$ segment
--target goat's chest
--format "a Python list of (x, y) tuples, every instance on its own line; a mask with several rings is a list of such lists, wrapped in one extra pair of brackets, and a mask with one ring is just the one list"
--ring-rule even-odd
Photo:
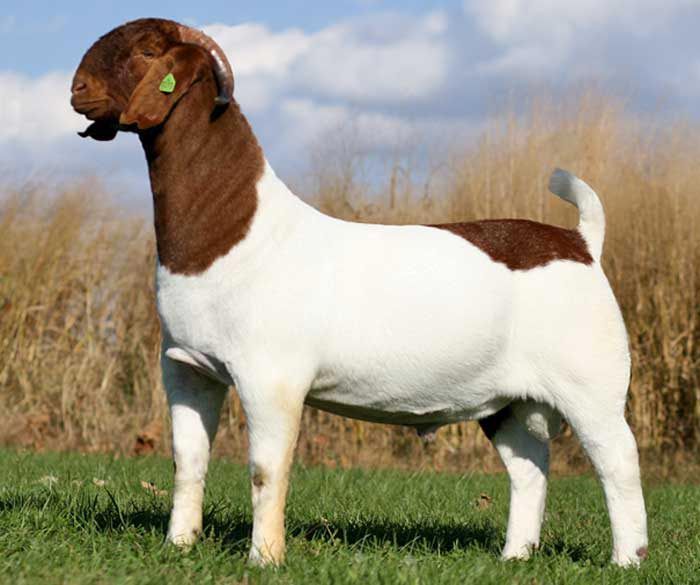
[(157, 307), (164, 334), (173, 346), (188, 352), (205, 356), (208, 360), (225, 362), (230, 358), (231, 348), (236, 346), (235, 339), (244, 337), (242, 331), (249, 326), (246, 316), (245, 289), (237, 290), (229, 283), (216, 278), (207, 273), (192, 276), (173, 274), (159, 265), (156, 275)]
[(224, 262), (196, 277), (173, 274), (163, 267), (158, 266), (156, 280), (158, 311), (164, 333), (172, 345), (187, 353), (201, 365), (206, 362), (223, 367), (231, 379), (246, 375), (262, 361), (278, 363), (282, 360), (299, 360), (305, 363), (310, 361), (309, 339), (318, 337), (316, 329), (312, 324), (321, 322), (308, 314), (317, 305), (310, 294), (303, 295), (284, 275), (271, 276), (258, 271), (257, 277), (244, 274)]

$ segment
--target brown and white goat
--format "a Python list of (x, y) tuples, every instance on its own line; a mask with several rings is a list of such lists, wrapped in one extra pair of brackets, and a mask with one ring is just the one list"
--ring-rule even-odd
[(221, 49), (203, 34), (168, 20), (144, 19), (123, 25), (98, 40), (85, 55), (73, 79), (73, 107), (93, 121), (83, 135), (108, 141), (120, 130), (137, 132), (146, 154), (153, 194), (158, 255), (157, 303), (163, 331), (162, 370), (172, 416), (175, 471), (174, 502), (168, 536), (173, 543), (190, 545), (202, 528), (202, 499), (209, 456), (227, 386), (235, 385), (247, 418), (254, 518), (251, 557), (256, 562), (281, 562), (284, 554), (284, 508), (289, 470), (304, 404), (360, 419), (413, 426), (421, 432), (465, 419), (478, 419), (501, 455), (511, 479), (511, 506), (503, 557), (524, 558), (538, 545), (545, 501), (549, 441), (563, 415), (576, 432), (603, 482), (613, 533), (613, 562), (623, 565), (637, 564), (647, 553), (646, 520), (635, 441), (624, 418), (630, 361), (624, 322), (600, 264), (605, 220), (599, 198), (586, 184), (561, 170), (553, 173), (550, 190), (578, 207), (581, 219), (577, 231), (516, 219), (433, 226), (361, 225), (326, 217), (294, 196), (269, 167), (250, 127), (232, 96), (233, 74)]

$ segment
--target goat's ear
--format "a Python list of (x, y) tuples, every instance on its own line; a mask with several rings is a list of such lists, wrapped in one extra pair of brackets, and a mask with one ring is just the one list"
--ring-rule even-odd
[(146, 130), (162, 123), (180, 98), (187, 92), (193, 83), (202, 77), (210, 66), (207, 54), (199, 48), (189, 45), (182, 45), (170, 50), (152, 64), (133, 92), (125, 109), (120, 116), (119, 124), (128, 126), (135, 124), (139, 130)]

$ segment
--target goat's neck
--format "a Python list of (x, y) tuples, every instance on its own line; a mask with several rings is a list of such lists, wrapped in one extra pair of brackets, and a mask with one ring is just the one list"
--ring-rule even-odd
[(156, 131), (142, 133), (141, 139), (147, 158), (154, 204), (154, 218), (159, 262), (173, 273), (198, 274), (205, 270), (218, 258), (226, 254), (247, 235), (258, 206), (256, 184), (265, 169), (264, 155), (250, 127), (235, 101), (220, 112), (211, 113), (211, 108), (195, 102), (204, 98), (196, 94), (186, 96), (172, 112), (166, 124)]

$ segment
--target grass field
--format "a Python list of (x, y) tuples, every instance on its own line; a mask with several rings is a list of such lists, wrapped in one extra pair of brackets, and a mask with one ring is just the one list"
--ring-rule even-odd
[(252, 525), (246, 468), (217, 460), (212, 464), (205, 507), (205, 537), (186, 555), (164, 545), (171, 486), (171, 462), (161, 457), (115, 459), (102, 455), (38, 454), (0, 450), (0, 579), (7, 583), (240, 583), (521, 583), (525, 584), (586, 583), (700, 583), (700, 486), (688, 484), (649, 484), (646, 488), (650, 525), (650, 557), (638, 572), (609, 566), (610, 533), (601, 491), (594, 478), (583, 476), (552, 479), (541, 548), (529, 562), (501, 562), (497, 556), (503, 543), (508, 503), (508, 487), (505, 475), (410, 473), (395, 471), (330, 470), (319, 467), (295, 468), (288, 508), (288, 561), (282, 569), (253, 569), (244, 564)]

